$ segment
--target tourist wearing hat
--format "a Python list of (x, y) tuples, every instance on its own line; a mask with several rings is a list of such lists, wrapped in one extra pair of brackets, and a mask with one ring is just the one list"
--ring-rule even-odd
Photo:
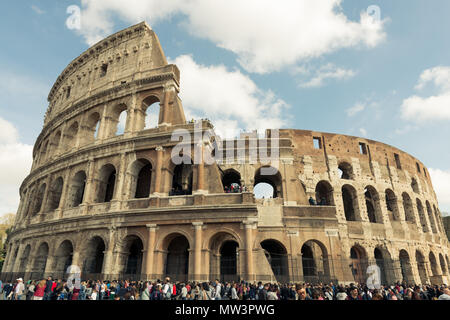
[(25, 287), (22, 278), (18, 278), (17, 280), (16, 278), (17, 283), (14, 290), (14, 300), (21, 300), (24, 293)]

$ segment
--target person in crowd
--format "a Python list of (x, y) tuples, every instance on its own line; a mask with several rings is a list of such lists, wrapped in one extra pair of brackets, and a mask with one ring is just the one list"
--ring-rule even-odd
[(316, 201), (314, 200), (312, 196), (310, 196), (309, 200), (309, 204), (313, 206), (316, 205)]
[(34, 292), (33, 299), (34, 300), (43, 300), (45, 294), (46, 284), (47, 283), (45, 279), (42, 279), (37, 285)]

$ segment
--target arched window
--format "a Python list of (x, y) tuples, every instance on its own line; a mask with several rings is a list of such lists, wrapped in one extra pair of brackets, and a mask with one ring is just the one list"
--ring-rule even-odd
[(150, 192), (151, 179), (152, 167), (151, 163), (145, 159), (137, 159), (131, 166), (130, 172), (131, 176), (131, 196), (135, 198), (146, 198), (149, 196)]
[(86, 122), (85, 131), (86, 131), (84, 139), (84, 143), (87, 144), (94, 142), (97, 139), (98, 135), (98, 130), (100, 123), (100, 114), (97, 112), (93, 112), (95, 113), (90, 114)]
[(125, 133), (128, 112), (125, 108), (125, 110), (121, 111), (118, 117), (117, 128), (115, 134), (116, 135), (121, 135)]
[(88, 243), (86, 249), (82, 252), (83, 256), (83, 267), (82, 269), (84, 277), (89, 278), (93, 274), (97, 275), (101, 273), (103, 268), (104, 253), (106, 248), (105, 243), (101, 237), (95, 236)]
[(145, 120), (143, 129), (148, 129), (155, 128), (158, 126), (160, 118), (160, 103), (159, 99), (154, 96), (151, 96), (144, 99), (142, 107), (144, 112), (145, 112)]
[(407, 283), (408, 285), (414, 283), (414, 277), (413, 275), (411, 263), (409, 255), (406, 250), (401, 249), (399, 254), (399, 258), (400, 262), (402, 275), (403, 281)]
[(367, 186), (364, 192), (367, 211), (368, 217), (370, 222), (375, 223), (383, 223), (381, 210), (380, 201), (378, 193), (375, 188), (371, 186)]
[(424, 233), (429, 232), (429, 231), (425, 215), (424, 210), (422, 203), (419, 199), (416, 199), (416, 202), (419, 215), (420, 220), (422, 227)]
[(169, 194), (173, 196), (180, 195), (191, 195), (192, 193), (193, 174), (192, 161), (189, 159), (187, 163), (183, 163), (176, 166), (173, 171), (172, 184), (172, 188)]
[(98, 185), (97, 203), (106, 202), (110, 202), (114, 196), (114, 192), (116, 177), (116, 170), (114, 166), (109, 164), (103, 166), (100, 170), (99, 180)]
[(415, 223), (415, 217), (412, 200), (411, 199), (409, 195), (406, 192), (402, 194), (403, 204), (405, 215), (405, 219), (407, 222), (411, 222)]
[(43, 199), (46, 188), (46, 184), (45, 183), (41, 185), (36, 195), (34, 209), (33, 207), (32, 215), (34, 215), (40, 212), (42, 207)]
[(345, 179), (350, 180), (354, 179), (353, 169), (351, 165), (352, 164), (350, 164), (346, 162), (341, 162), (338, 167), (338, 170), (340, 179)]
[(66, 131), (64, 134), (65, 137), (64, 142), (64, 151), (67, 151), (71, 149), (75, 146), (76, 138), (78, 133), (79, 127), (78, 122), (74, 122)]
[(231, 191), (237, 192), (236, 187), (240, 187), (241, 185), (241, 177), (240, 173), (233, 169), (228, 169), (223, 172), (222, 181), (222, 182), (225, 192), (233, 192)]
[(342, 196), (344, 208), (345, 216), (347, 221), (356, 221), (356, 217), (357, 217), (356, 213), (359, 212), (357, 193), (353, 186), (348, 185), (344, 185), (342, 188)]
[(71, 181), (70, 189), (68, 199), (68, 207), (76, 207), (80, 205), (83, 201), (86, 182), (86, 175), (84, 171), (80, 171), (76, 173), (74, 177)]
[(399, 220), (399, 211), (397, 202), (397, 198), (394, 192), (390, 189), (386, 189), (385, 193), (386, 205), (389, 217), (391, 221), (395, 221)]
[(426, 201), (426, 204), (428, 216), (431, 226), (431, 228), (433, 233), (437, 233), (436, 223), (435, 222), (433, 212), (430, 204), (429, 201)]
[(62, 177), (58, 177), (53, 183), (49, 191), (48, 209), (50, 210), (54, 210), (58, 208), (59, 206), (62, 193), (63, 185), (63, 181)]
[(333, 206), (334, 204), (333, 193), (333, 189), (330, 183), (326, 181), (320, 181), (316, 186), (316, 201), (318, 205)]
[(412, 178), (411, 186), (412, 190), (416, 193), (420, 193), (419, 188), (419, 186), (417, 180), (414, 178)]
[(282, 197), (282, 182), (281, 175), (278, 170), (272, 167), (262, 167), (257, 170), (255, 174), (254, 183), (254, 191), (255, 197), (261, 196), (256, 193), (259, 189), (259, 184), (265, 184), (262, 185), (264, 189), (261, 191), (267, 191), (268, 187), (266, 184), (270, 185), (273, 189), (272, 198)]

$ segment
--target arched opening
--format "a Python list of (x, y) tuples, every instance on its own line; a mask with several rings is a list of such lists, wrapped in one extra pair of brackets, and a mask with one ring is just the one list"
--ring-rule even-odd
[(142, 241), (139, 237), (135, 236), (130, 236), (126, 238), (126, 256), (127, 254), (126, 261), (125, 271), (126, 277), (124, 278), (130, 278), (130, 276), (141, 275), (143, 256), (143, 245)]
[(149, 129), (158, 127), (159, 121), (160, 107), (160, 103), (159, 99), (154, 96), (151, 96), (144, 99), (142, 108), (145, 113), (145, 122), (144, 129)]
[(176, 279), (179, 281), (186, 281), (188, 276), (189, 264), (189, 243), (186, 237), (182, 235), (175, 235), (173, 239), (170, 242), (167, 248), (167, 256), (165, 266), (165, 274), (172, 279)]
[(48, 153), (48, 139), (43, 145), (42, 149), (40, 151), (40, 163), (43, 163), (47, 157)]
[(328, 260), (328, 256), (327, 251), (325, 247), (321, 242), (314, 240), (309, 240), (302, 245), (301, 251), (302, 259), (303, 277), (303, 281), (310, 283), (326, 282), (330, 281), (330, 272)]
[(36, 195), (34, 209), (33, 207), (32, 215), (34, 215), (40, 212), (41, 210), (42, 205), (45, 191), (46, 189), (46, 185), (45, 183), (41, 185)]
[(354, 178), (353, 170), (352, 165), (346, 162), (341, 162), (338, 167), (338, 170), (340, 179), (353, 180)]
[(442, 219), (440, 214), (437, 209), (435, 205), (433, 205), (434, 213), (434, 214), (436, 218), (436, 223), (440, 232), (443, 233), (444, 231), (442, 225), (443, 227)]
[(358, 202), (357, 193), (353, 186), (348, 185), (344, 185), (342, 188), (342, 196), (344, 208), (345, 216), (347, 221), (356, 221), (356, 215), (358, 208)]
[(68, 267), (72, 264), (73, 252), (73, 248), (72, 243), (68, 240), (64, 240), (59, 247), (56, 252), (55, 263), (54, 271), (58, 277), (63, 277), (64, 275), (67, 271)]
[(366, 207), (369, 220), (372, 223), (383, 223), (381, 210), (380, 201), (378, 193), (375, 188), (371, 186), (367, 186), (364, 191), (365, 197)]
[(419, 186), (417, 180), (414, 178), (412, 178), (411, 186), (412, 190), (416, 193), (420, 193), (419, 188)]
[(27, 245), (22, 255), (20, 260), (19, 271), (20, 273), (24, 274), (26, 271), (27, 266), (29, 262), (31, 247), (30, 245)]
[(50, 189), (49, 192), (48, 196), (49, 196), (48, 208), (50, 211), (58, 208), (60, 204), (60, 201), (62, 193), (63, 185), (63, 181), (62, 177), (60, 177), (55, 180)]
[(414, 283), (414, 279), (409, 255), (406, 250), (401, 250), (399, 254), (399, 258), (401, 267), (401, 270), (403, 282), (406, 282), (407, 286)]
[(394, 279), (390, 279), (391, 275), (392, 275), (394, 270), (393, 269), (391, 257), (389, 253), (386, 249), (381, 249), (377, 247), (374, 251), (374, 256), (376, 265), (380, 268), (380, 276), (381, 284), (384, 285), (388, 285), (392, 283)]
[(256, 199), (266, 199), (273, 198), (274, 192), (274, 187), (271, 185), (267, 183), (259, 183), (253, 188), (253, 192)]
[(427, 275), (425, 259), (423, 255), (420, 251), (417, 250), (415, 256), (419, 274), (420, 280), (422, 285), (427, 284), (428, 280), (428, 276)]
[[(254, 190), (255, 188), (259, 189), (258, 185), (262, 183), (269, 184), (273, 189), (272, 198), (282, 197), (282, 182), (281, 175), (278, 170), (272, 167), (262, 167), (257, 170), (254, 177)], [(264, 189), (268, 190), (267, 186), (264, 186)], [(254, 191), (255, 197), (257, 195)]]
[(430, 265), (432, 273), (432, 276), (435, 277), (440, 275), (438, 271), (438, 267), (436, 259), (434, 253), (430, 251), (429, 256)]
[(150, 193), (151, 178), (152, 170), (152, 166), (149, 160), (143, 159), (139, 159), (134, 162), (131, 166), (130, 173), (131, 177), (130, 181), (131, 185), (131, 195), (135, 198), (145, 198), (149, 197)]
[(188, 163), (183, 163), (175, 166), (173, 173), (172, 183), (172, 187), (170, 195), (192, 195), (193, 173), (192, 163), (190, 159)]
[(78, 122), (74, 122), (66, 131), (64, 134), (65, 137), (64, 142), (64, 151), (67, 151), (71, 149), (75, 146), (76, 137), (78, 133), (79, 127), (79, 126)]
[(448, 275), (448, 270), (446, 266), (446, 264), (444, 258), (442, 254), (439, 254), (439, 260), (442, 272), (442, 275)]
[(356, 245), (351, 248), (350, 252), (350, 256), (351, 262), (349, 266), (351, 269), (355, 282), (361, 283), (365, 283), (367, 279), (366, 273), (368, 266), (368, 260), (366, 252), (360, 245)]
[(430, 204), (429, 201), (426, 201), (426, 204), (428, 216), (431, 226), (431, 228), (433, 233), (437, 233), (436, 223), (435, 222), (433, 212)]
[(86, 175), (84, 171), (81, 171), (77, 172), (72, 180), (68, 198), (68, 206), (71, 207), (78, 207), (83, 201), (85, 189), (86, 181)]
[(400, 216), (397, 202), (397, 198), (394, 192), (390, 189), (386, 189), (385, 194), (386, 205), (390, 221), (396, 221), (400, 220)]
[(237, 264), (238, 250), (239, 246), (237, 242), (231, 240), (223, 243), (220, 249), (220, 273), (224, 280), (236, 280), (237, 270)]
[(51, 140), (51, 144), (50, 142), (51, 147), (50, 147), (51, 149), (49, 153), (50, 155), (54, 155), (58, 153), (58, 148), (60, 143), (61, 137), (61, 131), (57, 131), (57, 132)]
[(126, 125), (128, 114), (126, 107), (124, 107), (124, 109), (121, 108), (116, 112), (118, 115), (115, 134), (116, 136), (124, 134), (126, 129)]
[(233, 169), (228, 169), (223, 172), (222, 181), (223, 186), (226, 193), (232, 193), (239, 192), (241, 185), (241, 177), (240, 173)]
[(106, 164), (100, 169), (99, 178), (98, 184), (97, 203), (103, 203), (109, 202), (113, 199), (115, 186), (116, 176), (116, 170), (114, 166), (110, 164)]
[(84, 143), (87, 144), (94, 142), (97, 139), (98, 135), (98, 130), (100, 123), (100, 114), (97, 112), (93, 112), (95, 113), (90, 114), (86, 122), (85, 127), (85, 134), (84, 139), (85, 139)]
[(266, 257), (271, 267), (273, 273), (277, 281), (282, 283), (287, 282), (289, 273), (288, 272), (288, 262), (287, 251), (285, 247), (279, 242), (275, 240), (265, 240), (261, 242), (261, 246), (263, 249)]
[(402, 194), (403, 204), (405, 216), (405, 220), (408, 222), (416, 223), (415, 222), (415, 217), (412, 200), (411, 199), (409, 195), (406, 192)]
[(423, 206), (420, 200), (418, 199), (416, 199), (417, 208), (419, 215), (420, 220), (422, 227), (422, 229), (424, 233), (429, 232), (429, 231), (425, 215)]
[(333, 189), (330, 183), (326, 181), (320, 181), (316, 186), (315, 193), (316, 191), (316, 201), (318, 205), (330, 206), (334, 206)]
[(44, 242), (39, 247), (37, 251), (34, 263), (33, 270), (33, 275), (33, 279), (43, 278), (46, 267), (49, 249), (48, 244)]
[(105, 248), (105, 244), (102, 238), (95, 236), (88, 243), (86, 248), (83, 266), (83, 270), (84, 278), (92, 278), (92, 276), (102, 274), (104, 256)]

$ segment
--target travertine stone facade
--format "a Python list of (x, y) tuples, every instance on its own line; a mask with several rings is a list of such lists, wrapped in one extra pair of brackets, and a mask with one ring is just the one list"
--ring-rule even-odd
[[(211, 152), (215, 142), (209, 139), (196, 140), (196, 126), (202, 133), (214, 128), (209, 121), (186, 122), (179, 94), (180, 75), (177, 66), (168, 64), (156, 35), (147, 24), (141, 23), (110, 36), (89, 49), (71, 63), (58, 78), (48, 97), (49, 103), (43, 129), (35, 144), (32, 170), (20, 188), (21, 200), (14, 228), (8, 240), (8, 252), (1, 276), (35, 278), (50, 274), (61, 277), (70, 264), (79, 266), (84, 277), (131, 278), (157, 279), (168, 275), (180, 279), (204, 280), (218, 278), (276, 281), (313, 281), (366, 282), (366, 268), (373, 263), (380, 266), (382, 282), (406, 281), (412, 283), (443, 283), (449, 280), (449, 245), (428, 171), (420, 161), (396, 148), (372, 140), (335, 134), (297, 130), (268, 130), (263, 140), (254, 133), (244, 134), (238, 139), (223, 142), (221, 150), (226, 158), (213, 163), (173, 164), (172, 153), (179, 153), (172, 135), (180, 129), (192, 137), (190, 142), (183, 141), (191, 150), (204, 150), (203, 157)], [(267, 166), (259, 156), (266, 144), (271, 156), (278, 149), (278, 161), (270, 163), (276, 170), (269, 175), (263, 173)], [(269, 183), (274, 189), (273, 198), (255, 199), (252, 188), (259, 183)], [(159, 109), (158, 127), (146, 128), (146, 116), (151, 108)], [(226, 193), (223, 188), (234, 183), (246, 188), (241, 192)], [(202, 153), (193, 152), (188, 160), (200, 160)], [(322, 205), (310, 205), (310, 198), (314, 199)]]

